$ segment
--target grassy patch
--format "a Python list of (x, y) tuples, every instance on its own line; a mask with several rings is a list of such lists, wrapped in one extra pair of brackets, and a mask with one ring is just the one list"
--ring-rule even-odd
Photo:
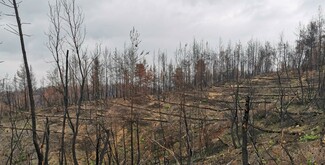
[(306, 134), (300, 137), (299, 140), (302, 142), (312, 141), (316, 140), (320, 138), (320, 136), (315, 134), (315, 133), (312, 132), (311, 134)]
[(171, 105), (169, 104), (164, 104), (164, 109), (166, 109), (167, 110), (171, 108)]

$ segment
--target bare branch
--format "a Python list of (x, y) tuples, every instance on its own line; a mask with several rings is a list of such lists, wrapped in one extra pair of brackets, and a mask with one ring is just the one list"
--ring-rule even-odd
[(19, 32), (11, 26), (7, 25), (8, 28), (3, 28), (6, 30), (11, 33), (16, 34), (14, 35), (19, 35)]
[(0, 5), (1, 4), (5, 6), (10, 8), (14, 8), (13, 3), (11, 0), (6, 0), (8, 1), (2, 0), (0, 1)]
[(174, 158), (177, 164), (179, 165), (180, 164), (178, 160), (175, 155), (175, 153), (171, 150), (165, 147), (155, 140), (154, 139), (150, 139), (150, 140), (158, 145), (162, 148), (169, 152)]

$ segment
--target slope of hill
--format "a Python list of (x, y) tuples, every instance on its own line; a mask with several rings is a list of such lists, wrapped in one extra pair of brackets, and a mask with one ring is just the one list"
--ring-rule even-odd
[[(113, 99), (106, 101), (88, 102), (83, 105), (80, 120), (79, 133), (77, 139), (77, 153), (78, 161), (82, 164), (92, 164), (100, 160), (107, 164), (205, 164), (241, 164), (242, 144), (242, 120), (245, 101), (245, 97), (249, 95), (251, 99), (248, 138), (248, 155), (250, 164), (320, 164), (325, 163), (324, 134), (324, 126), (325, 116), (322, 110), (319, 110), (314, 102), (307, 102), (302, 103), (299, 97), (301, 90), (295, 77), (278, 79), (276, 73), (260, 76), (235, 83), (228, 83), (202, 90), (191, 90), (166, 93), (161, 96), (137, 96), (130, 99)], [(0, 139), (2, 143), (0, 158), (2, 162), (12, 161), (13, 164), (25, 164), (36, 160), (31, 141), (29, 113), (22, 111), (11, 111), (1, 119)], [(39, 139), (42, 143), (42, 149), (46, 151), (46, 137), (48, 137), (49, 164), (58, 164), (63, 111), (60, 107), (37, 110)], [(72, 162), (71, 147), (72, 130), (68, 124), (65, 129), (65, 138), (66, 162)], [(75, 122), (76, 107), (72, 106), (69, 109), (71, 122)], [(49, 132), (45, 131), (45, 125), (49, 125)], [(45, 122), (48, 117), (49, 123)]]

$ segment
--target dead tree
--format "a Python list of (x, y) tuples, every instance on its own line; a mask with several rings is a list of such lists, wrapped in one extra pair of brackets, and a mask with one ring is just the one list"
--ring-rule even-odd
[(90, 63), (86, 53), (82, 51), (82, 47), (85, 37), (85, 33), (83, 30), (83, 25), (84, 17), (82, 12), (76, 4), (75, 0), (70, 3), (62, 0), (61, 2), (63, 7), (63, 14), (62, 19), (66, 22), (67, 26), (66, 32), (69, 37), (68, 43), (74, 51), (76, 56), (76, 60), (78, 68), (77, 68), (79, 75), (74, 75), (75, 78), (79, 80), (79, 95), (77, 103), (77, 109), (75, 114), (76, 118), (75, 123), (70, 125), (73, 133), (72, 142), (72, 147), (71, 147), (73, 159), (74, 164), (78, 164), (76, 150), (76, 146), (77, 138), (79, 131), (80, 120), (79, 120), (81, 112), (81, 105), (84, 99), (84, 90), (87, 82), (86, 82), (91, 62)]
[(45, 130), (44, 132), (42, 145), (43, 147), (45, 143), (46, 148), (45, 146), (45, 150), (44, 163), (42, 164), (47, 165), (48, 165), (49, 156), (50, 144), (49, 146), (50, 142), (50, 126), (49, 121), (47, 116), (46, 119), (45, 126)]
[(300, 27), (298, 37), (296, 45), (297, 67), (298, 77), (301, 93), (300, 100), (303, 105), (305, 101), (304, 87), (302, 77), (302, 65), (303, 57), (304, 47), (302, 39), (304, 36), (305, 30), (301, 28)]
[(37, 122), (36, 124), (35, 104), (33, 93), (33, 89), (30, 71), (28, 62), (27, 57), (26, 48), (25, 50), (24, 34), (22, 28), (22, 24), (21, 19), (19, 15), (18, 6), (16, 0), (7, 0), (9, 1), (2, 0), (0, 3), (5, 6), (13, 9), (15, 14), (13, 15), (15, 16), (17, 25), (18, 31), (12, 28), (13, 32), (19, 36), (21, 49), (23, 57), (24, 65), (26, 72), (27, 80), (28, 92), (29, 96), (30, 110), (32, 122), (32, 137), (35, 150), (37, 154), (38, 160), (38, 164), (41, 165), (43, 162), (43, 153), (41, 152), (37, 136), (36, 128)]
[(180, 107), (181, 113), (182, 111), (181, 117), (183, 117), (184, 121), (185, 130), (186, 136), (186, 143), (187, 159), (187, 164), (192, 164), (192, 159), (191, 161), (193, 153), (191, 143), (190, 127), (189, 129), (190, 126), (188, 122), (189, 122), (187, 118), (187, 114), (186, 113), (184, 103), (185, 105), (185, 97), (184, 93), (182, 93)]
[(134, 116), (135, 118), (134, 108), (136, 93), (136, 69), (137, 63), (141, 60), (143, 56), (149, 54), (149, 52), (145, 53), (144, 52), (138, 53), (139, 47), (140, 42), (141, 44), (141, 40), (139, 39), (140, 35), (137, 30), (134, 27), (130, 32), (130, 38), (131, 44), (129, 47), (125, 49), (123, 54), (119, 57), (116, 53), (114, 59), (120, 70), (120, 76), (123, 80), (123, 88), (124, 86), (123, 93), (123, 98), (125, 99), (129, 99), (130, 105), (130, 117), (129, 115), (130, 121), (130, 158), (131, 164), (133, 164), (135, 159), (134, 158), (134, 152), (135, 154), (134, 147), (134, 125), (136, 122)]
[[(63, 98), (64, 106), (64, 111), (62, 127), (61, 131), (62, 133), (61, 137), (60, 154), (59, 160), (60, 164), (63, 164), (65, 155), (65, 131), (67, 116), (69, 116), (68, 107), (69, 103), (68, 94), (68, 80), (69, 62), (68, 64), (69, 56), (69, 50), (66, 51), (66, 53), (65, 57), (61, 57), (64, 53), (63, 48), (64, 42), (63, 38), (62, 25), (62, 17), (61, 19), (62, 14), (61, 12), (62, 4), (61, 2), (57, 0), (54, 5), (49, 5), (50, 12), (49, 13), (49, 17), (51, 25), (48, 33), (47, 34), (48, 38), (48, 42), (47, 46), (51, 53), (55, 62), (56, 69), (58, 70), (59, 82), (60, 82), (58, 91), (62, 94)], [(70, 125), (72, 123), (69, 117), (68, 117)], [(63, 62), (63, 61), (65, 61), (65, 67)]]
[(246, 98), (245, 108), (246, 106), (243, 119), (242, 128), (242, 159), (243, 165), (247, 165), (249, 164), (248, 161), (248, 155), (247, 146), (248, 140), (247, 136), (248, 128), (249, 117), (250, 103), (250, 98), (248, 95)]
[(231, 111), (231, 134), (232, 142), (235, 148), (240, 147), (240, 143), (239, 128), (239, 120), (238, 115), (240, 107), (239, 102), (240, 101), (239, 94), (239, 82), (238, 78), (240, 77), (237, 77), (237, 83), (236, 88), (234, 92), (235, 93), (234, 104), (234, 110)]

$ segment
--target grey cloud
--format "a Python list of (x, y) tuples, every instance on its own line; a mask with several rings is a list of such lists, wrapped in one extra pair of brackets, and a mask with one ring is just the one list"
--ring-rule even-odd
[[(279, 1), (269, 0), (244, 0), (240, 1), (236, 0), (130, 0), (78, 0), (77, 2), (81, 7), (85, 15), (85, 24), (87, 31), (87, 36), (85, 44), (90, 46), (99, 42), (113, 50), (114, 48), (123, 49), (124, 43), (129, 43), (129, 31), (134, 27), (140, 32), (141, 48), (148, 51), (167, 50), (171, 57), (180, 42), (187, 43), (192, 42), (194, 37), (198, 40), (204, 40), (209, 42), (212, 46), (216, 45), (220, 37), (225, 41), (232, 40), (234, 43), (240, 40), (244, 43), (253, 37), (259, 39), (274, 42), (278, 41), (280, 33), (283, 31), (289, 40), (294, 40), (294, 33), (299, 22), (307, 23), (313, 16), (317, 14), (317, 9), (320, 4), (324, 7), (325, 3), (323, 0), (283, 0)], [(48, 2), (44, 0), (29, 0), (23, 2), (20, 7), (20, 10), (23, 21), (32, 24), (24, 26), (24, 31), (32, 36), (26, 38), (26, 42), (29, 58), (38, 78), (46, 75), (51, 57), (45, 45), (47, 39), (44, 34), (47, 30), (49, 25), (47, 16), (48, 10)], [(6, 73), (13, 74), (18, 68), (14, 61), (21, 62), (20, 58), (21, 56), (17, 37), (5, 31), (2, 26), (0, 31), (1, 39), (4, 43), (0, 47), (0, 60), (4, 60), (7, 62), (0, 64), (0, 79)], [(8, 18), (2, 18), (0, 24), (7, 23)], [(3, 7), (0, 7), (0, 11), (3, 11)]]

